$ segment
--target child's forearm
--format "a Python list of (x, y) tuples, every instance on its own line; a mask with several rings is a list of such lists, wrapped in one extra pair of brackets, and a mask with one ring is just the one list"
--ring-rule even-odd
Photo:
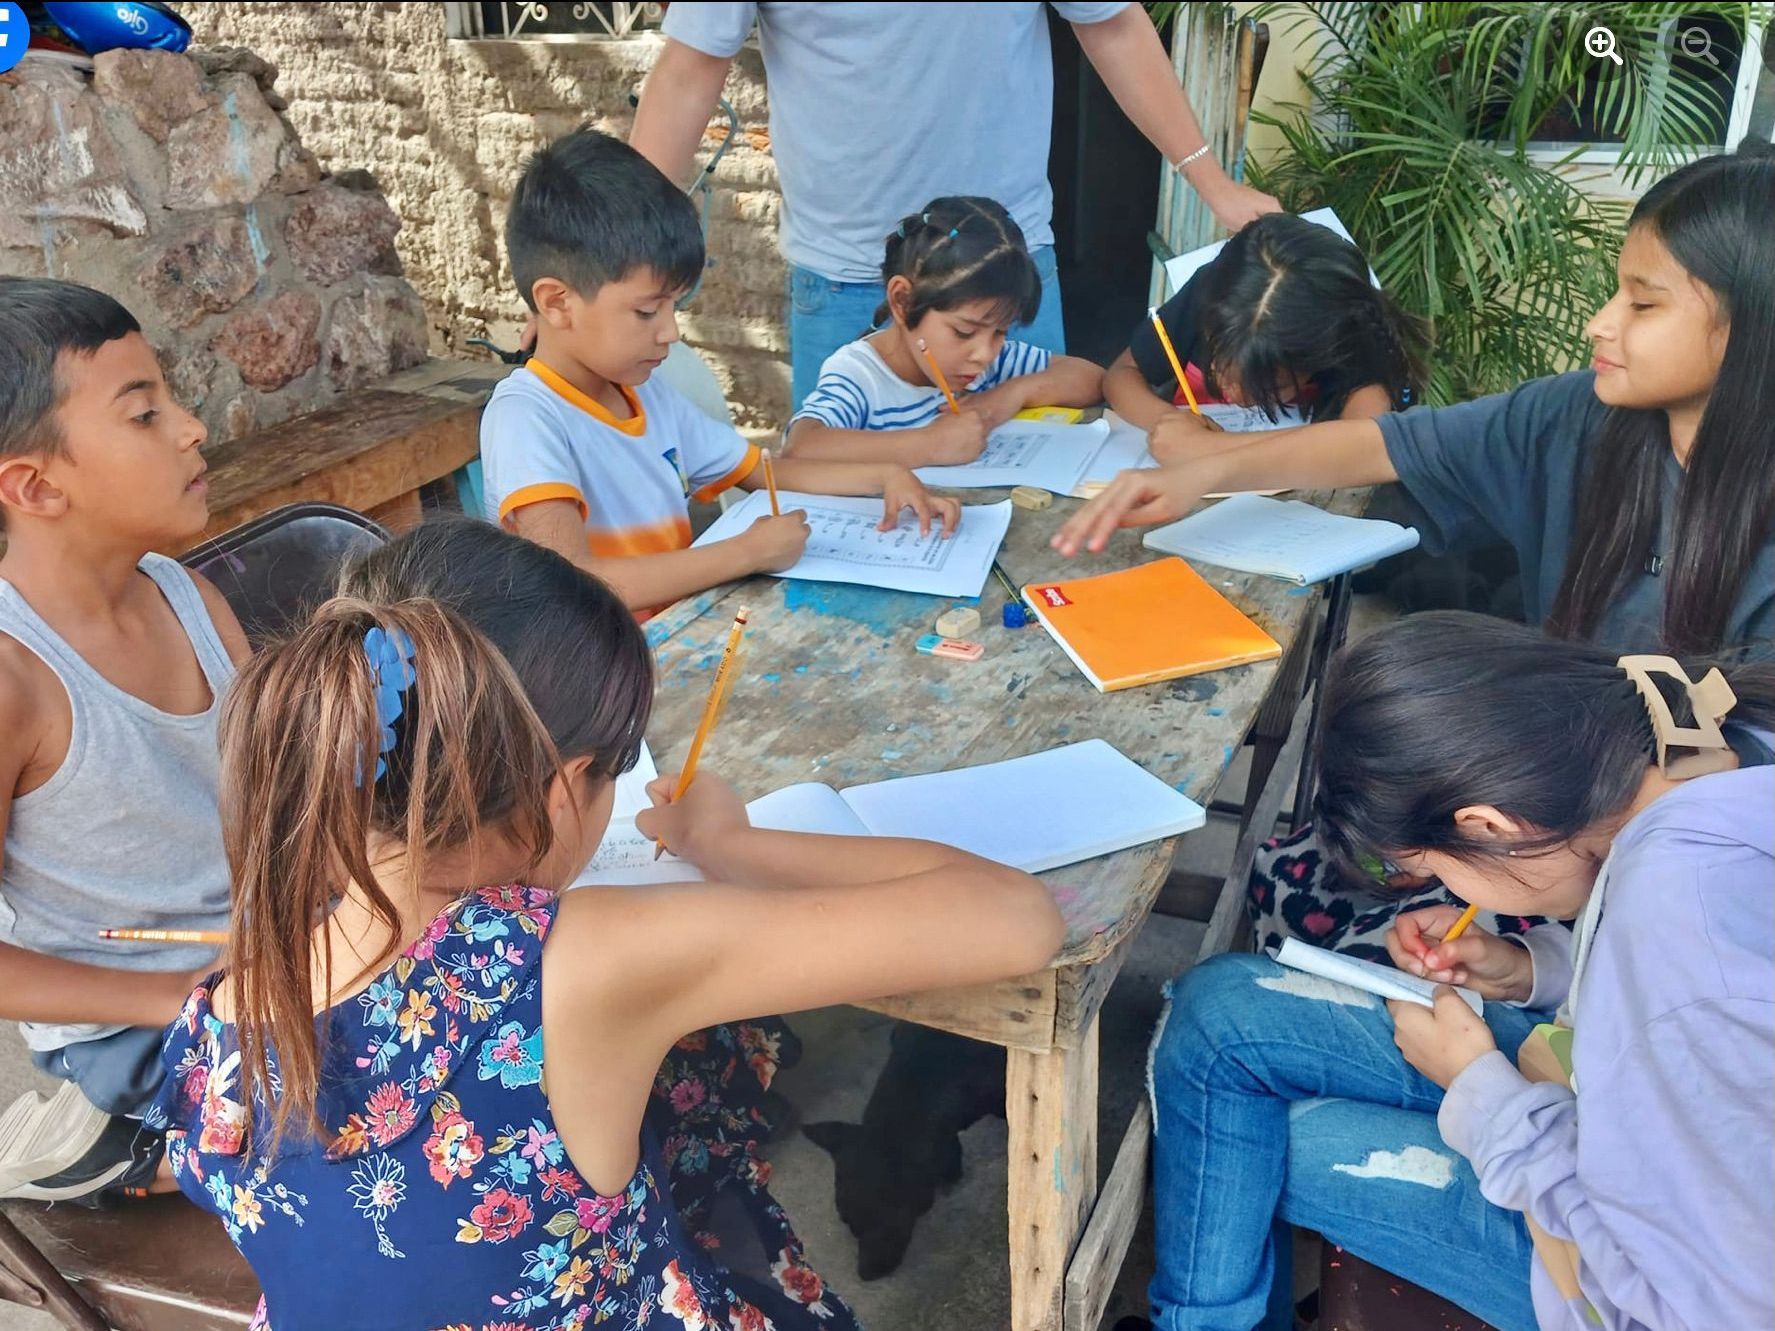
[(1111, 367), (1104, 376), (1103, 389), (1106, 402), (1122, 419), (1140, 430), (1149, 431), (1176, 408), (1156, 393), (1147, 382), (1143, 373), (1130, 362), (1122, 362)]
[(920, 446), (921, 430), (855, 430), (833, 428), (805, 418), (789, 433), (788, 446), (794, 453), (776, 463), (779, 484), (789, 484), (783, 477), (793, 464), (833, 462), (846, 463), (883, 463), (910, 467), (926, 464)]
[(137, 971), (83, 964), (0, 943), (0, 1018), (12, 1021), (157, 1027), (169, 1024), (177, 1015), (195, 982), (191, 972)]
[[(809, 494), (840, 496), (877, 496), (882, 494), (889, 468), (906, 465), (886, 458), (869, 461), (855, 459), (829, 460), (797, 455), (783, 459), (774, 466), (778, 487)], [(756, 471), (742, 483), (749, 489), (757, 489), (764, 483), (760, 472)], [(850, 434), (890, 436), (896, 432), (834, 432)]]
[(583, 553), (572, 560), (582, 568), (604, 581), (632, 611), (652, 610), (713, 587), (751, 575), (759, 567), (745, 535), (703, 546), (662, 553), (617, 557), (596, 557)]
[(1195, 468), (1204, 482), (1204, 492), (1232, 492), (1272, 488), (1327, 489), (1388, 483), (1398, 479), (1379, 427), (1371, 420), (1337, 421), (1311, 424), (1287, 430), (1252, 434), (1207, 434), (1204, 450), (1184, 465)]
[(1095, 405), (1103, 400), (1105, 374), (1101, 367), (1081, 358), (1061, 355), (1052, 357), (1048, 368), (1036, 374), (1022, 377), (1011, 382), (1021, 387), (1022, 405), (1019, 410), (1035, 406), (1059, 406), (1082, 407)]
[(794, 888), (881, 882), (976, 861), (977, 857), (952, 847), (913, 839), (819, 835), (752, 828), (723, 838), (716, 855), (697, 866), (712, 877), (737, 884)]

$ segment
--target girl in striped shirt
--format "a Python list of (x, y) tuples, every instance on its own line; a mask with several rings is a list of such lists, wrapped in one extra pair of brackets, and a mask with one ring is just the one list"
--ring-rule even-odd
[(791, 421), (786, 442), (796, 455), (816, 459), (890, 462), (909, 467), (967, 463), (980, 456), (989, 431), (1031, 405), (1085, 406), (1101, 400), (1102, 371), (1096, 365), (1008, 338), (1011, 326), (1033, 321), (1042, 297), (1041, 280), (1019, 227), (997, 201), (974, 197), (943, 197), (903, 221), (887, 239), (883, 270), (886, 299), (875, 314), (875, 328), (827, 358), (816, 386)]

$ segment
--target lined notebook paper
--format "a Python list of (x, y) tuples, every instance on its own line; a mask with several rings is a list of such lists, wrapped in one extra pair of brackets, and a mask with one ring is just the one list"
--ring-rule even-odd
[[(1099, 738), (1015, 759), (851, 787), (841, 792), (820, 783), (802, 783), (783, 788), (751, 803), (747, 812), (754, 826), (778, 830), (853, 836), (913, 837), (948, 844), (1034, 874), (1200, 828), (1206, 811)], [(702, 877), (691, 865), (668, 858), (655, 865), (644, 837), (644, 858), (612, 847), (612, 836), (624, 836), (614, 822), (598, 855), (573, 885), (684, 882)]]
[[(1408, 1002), (1429, 1008), (1434, 1006), (1433, 998), (1437, 985), (1433, 982), (1387, 966), (1322, 949), (1289, 937), (1275, 954), (1275, 959), (1284, 966), (1348, 985), (1384, 998)], [(1483, 1001), (1477, 993), (1465, 987), (1457, 987), (1455, 991), (1477, 1015), (1482, 1015)]]
[[(943, 537), (934, 523), (930, 534), (920, 535), (917, 519), (903, 510), (896, 526), (886, 532), (878, 530), (883, 511), (880, 499), (815, 496), (785, 490), (778, 492), (783, 513), (803, 511), (811, 532), (799, 562), (772, 577), (848, 583), (948, 597), (980, 596), (1008, 528), (1012, 510), (1010, 501), (963, 506), (959, 527), (951, 537)], [(693, 543), (698, 548), (744, 533), (757, 519), (770, 516), (769, 495), (758, 489), (730, 507)]]
[(1275, 577), (1303, 585), (1316, 583), (1418, 546), (1418, 530), (1386, 521), (1335, 515), (1311, 504), (1243, 494), (1229, 497), (1206, 510), (1148, 533), (1142, 542), (1147, 548), (1223, 567)]

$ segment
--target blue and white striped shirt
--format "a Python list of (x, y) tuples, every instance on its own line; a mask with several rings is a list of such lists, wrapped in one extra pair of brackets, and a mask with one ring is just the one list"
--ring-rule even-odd
[[(854, 430), (890, 430), (922, 427), (934, 421), (946, 405), (942, 392), (932, 386), (907, 383), (885, 361), (867, 337), (842, 346), (824, 362), (817, 384), (790, 422), (810, 417), (831, 428)], [(1018, 377), (1047, 370), (1052, 356), (1047, 350), (1008, 338), (992, 364), (959, 395), (983, 392)]]

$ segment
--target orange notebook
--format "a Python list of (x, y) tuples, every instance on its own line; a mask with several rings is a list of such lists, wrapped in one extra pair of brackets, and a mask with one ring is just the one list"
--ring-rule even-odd
[(1108, 692), (1278, 657), (1282, 650), (1274, 640), (1204, 580), (1183, 559), (1171, 557), (1112, 573), (1061, 582), (1031, 584), (1023, 589), (1031, 607), (1049, 633), (1100, 691)]

